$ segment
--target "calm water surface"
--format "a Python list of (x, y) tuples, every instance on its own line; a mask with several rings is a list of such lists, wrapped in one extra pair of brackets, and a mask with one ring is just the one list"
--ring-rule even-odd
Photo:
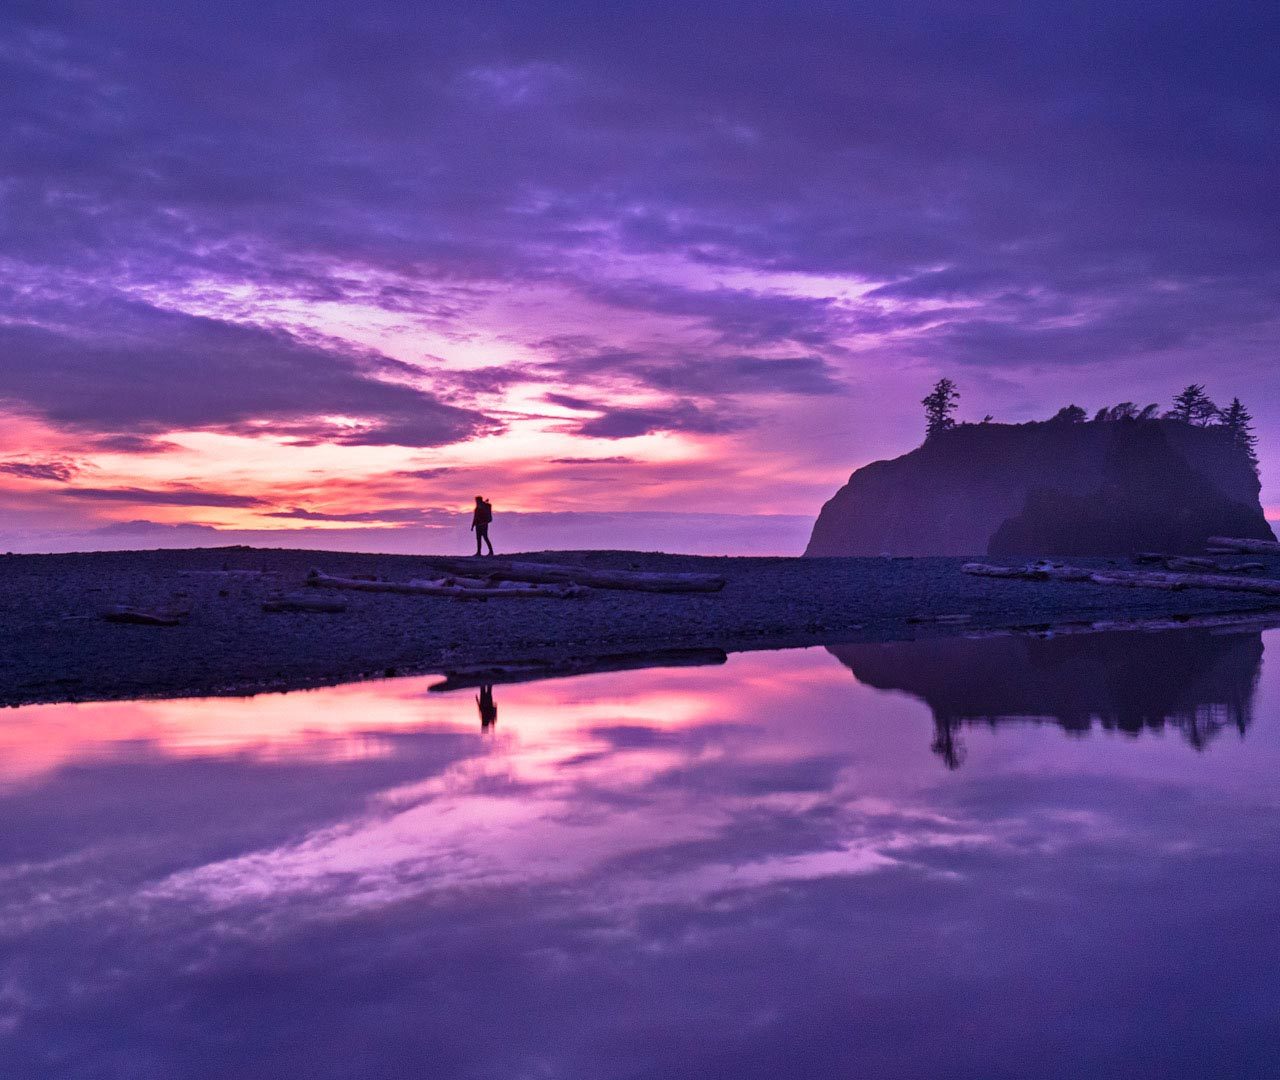
[(1184, 633), (845, 646), (733, 657), (723, 666), (630, 672), (528, 684), (433, 694), (427, 678), (253, 698), (34, 707), (0, 712), (0, 1074), (5, 1077), (198, 1078), (566, 1077), (1273, 1078), (1280, 1073), (1280, 665), (1263, 660), (1269, 633)]

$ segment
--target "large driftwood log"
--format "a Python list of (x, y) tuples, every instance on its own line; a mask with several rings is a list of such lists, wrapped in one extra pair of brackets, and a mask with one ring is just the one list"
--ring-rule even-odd
[(1266, 568), (1265, 564), (1257, 562), (1222, 562), (1209, 559), (1174, 557), (1165, 561), (1164, 565), (1167, 570), (1174, 571), (1188, 571), (1200, 569), (1205, 569), (1220, 573), (1238, 574), (1260, 572), (1265, 572)]
[(332, 576), (313, 569), (308, 575), (307, 584), (316, 587), (372, 592), (446, 596), (473, 599), (501, 598), (506, 599), (531, 598), (575, 598), (586, 594), (588, 589), (572, 583), (549, 585), (513, 582), (488, 583), (473, 579), (449, 578), (400, 582)]
[(1170, 590), (1178, 590), (1191, 588), (1254, 593), (1280, 597), (1280, 579), (1239, 577), (1220, 574), (1201, 574), (1148, 571), (1100, 570), (1038, 561), (1019, 568), (975, 563), (964, 564), (961, 572), (979, 576), (1046, 581), (1085, 582), (1103, 585)]
[(183, 624), (189, 615), (184, 611), (152, 611), (120, 605), (114, 605), (100, 612), (101, 618), (109, 622), (124, 624), (155, 626), (175, 626)]
[(1208, 539), (1207, 546), (1211, 551), (1220, 552), (1237, 552), (1255, 554), (1280, 555), (1280, 542), (1250, 539), (1219, 537), (1215, 536)]
[(597, 589), (622, 590), (669, 593), (688, 592), (718, 592), (724, 587), (726, 579), (718, 575), (695, 573), (668, 573), (590, 568), (570, 565), (546, 564), (472, 557), (454, 558), (431, 557), (431, 564), (455, 574), (484, 577), (492, 580), (553, 584), (575, 584)]
[[(1264, 572), (1266, 568), (1265, 564), (1258, 562), (1226, 562), (1204, 557), (1191, 557), (1149, 552), (1140, 552), (1132, 556), (1134, 563), (1161, 564), (1166, 570), (1179, 571), (1208, 570), (1221, 573), (1241, 573)], [(1218, 553), (1226, 553), (1224, 549)]]
[(445, 692), (478, 686), (528, 682), (582, 675), (656, 668), (688, 667), (724, 664), (727, 660), (726, 652), (715, 648), (686, 648), (571, 658), (554, 661), (518, 661), (461, 667), (445, 671), (445, 680), (428, 687), (431, 692)]

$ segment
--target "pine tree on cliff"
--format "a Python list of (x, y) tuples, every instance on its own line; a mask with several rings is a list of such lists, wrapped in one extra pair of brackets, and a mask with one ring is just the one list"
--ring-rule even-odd
[(931, 438), (940, 433), (953, 427), (955, 422), (951, 414), (955, 411), (959, 393), (953, 381), (948, 378), (942, 378), (934, 386), (930, 394), (920, 401), (926, 412), (926, 439)]
[(1255, 449), (1257, 440), (1252, 427), (1253, 418), (1236, 396), (1221, 414), (1221, 427), (1226, 430), (1233, 446), (1245, 454), (1257, 473), (1259, 464)]
[(1205, 426), (1219, 416), (1220, 411), (1205, 392), (1203, 384), (1189, 384), (1174, 400), (1174, 408), (1165, 416), (1191, 424)]

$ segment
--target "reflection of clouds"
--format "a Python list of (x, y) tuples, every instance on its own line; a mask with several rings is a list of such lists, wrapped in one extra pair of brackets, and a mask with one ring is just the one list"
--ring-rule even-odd
[[(264, 694), (249, 699), (234, 697), (38, 705), (0, 711), (0, 782), (33, 781), (67, 763), (135, 758), (146, 752), (169, 758), (223, 758), (241, 754), (262, 762), (281, 760), (329, 762), (384, 756), (396, 752), (388, 737), (391, 733), (427, 726), (471, 729), (455, 698), (429, 696), (425, 691), (432, 679), (419, 678), (348, 684), (315, 691)], [(715, 708), (714, 693), (691, 687), (673, 693), (639, 686), (618, 697), (564, 699), (556, 689), (528, 688), (520, 701), (522, 730), (559, 730), (565, 737), (578, 725), (589, 726), (603, 711), (620, 723), (633, 723), (645, 730), (686, 724)]]
[[(102, 731), (86, 752), (0, 792), (0, 813), (23, 828), (0, 833), (0, 1048), (13, 1075), (49, 1075), (54, 1052), (68, 1076), (123, 1076), (144, 1050), (158, 1074), (198, 1078), (294, 1074), (302, 1060), (316, 1078), (478, 1075), (663, 1076), (775, 1077), (780, 1075), (979, 1076), (997, 1056), (1054, 1080), (1082, 1074), (1060, 1045), (1091, 1045), (1106, 1066), (1165, 1029), (1116, 1024), (1142, 999), (1147, 1017), (1183, 1016), (1187, 1046), (1260, 1045), (1278, 995), (1257, 961), (1279, 943), (1263, 914), (1280, 903), (1268, 845), (1276, 827), (1275, 746), (1262, 722), (1250, 743), (1192, 755), (1176, 740), (1071, 739), (1025, 726), (974, 730), (967, 769), (947, 774), (927, 752), (931, 719), (924, 705), (857, 685), (823, 652), (733, 657), (723, 669), (630, 673), (503, 689), (497, 737), (480, 738), (470, 695), (425, 697), (413, 679), (306, 695), (312, 727), (296, 726), (289, 753), (257, 753), (277, 704), (265, 698), (220, 705), (245, 711), (220, 754), (164, 723), (105, 754)], [(355, 737), (380, 740), (385, 751), (369, 757), (323, 754), (318, 744)], [(1169, 1075), (1252, 1075), (1213, 1059), (1164, 1070)], [(1168, 979), (1171, 956), (1197, 979)], [(1251, 1000), (1247, 1014), (1222, 1003)]]
[[(498, 759), (480, 758), (459, 761), (437, 778), (374, 800), (367, 815), (313, 832), (298, 842), (177, 873), (146, 891), (149, 897), (187, 900), (219, 906), (308, 898), (320, 908), (385, 904), (465, 889), (557, 885), (603, 891), (611, 903), (694, 902), (715, 893), (827, 876), (870, 873), (888, 867), (909, 867), (913, 849), (993, 845), (999, 839), (971, 823), (958, 822), (926, 809), (906, 809), (857, 797), (854, 784), (824, 761), (743, 761), (741, 749), (732, 762), (710, 751), (699, 732), (682, 750), (600, 747), (588, 760), (578, 751), (574, 769), (560, 772), (542, 747), (533, 748), (526, 762), (518, 750)], [(794, 849), (797, 837), (778, 827), (808, 818), (822, 819), (822, 827), (799, 838), (814, 850)], [(680, 782), (708, 768), (718, 783)], [(610, 799), (593, 797), (607, 789)]]
[[(129, 847), (115, 839), (56, 859), (9, 865), (0, 882), (16, 901), (5, 908), (11, 928), (129, 899), (219, 907), (280, 903), (290, 918), (390, 905), (414, 897), (445, 897), (465, 890), (549, 886), (590, 891), (616, 905), (691, 902), (722, 892), (890, 869), (954, 876), (938, 862), (946, 850), (1050, 850), (1078, 831), (1115, 839), (1105, 813), (1049, 807), (1027, 819), (986, 805), (942, 810), (921, 778), (868, 768), (867, 748), (850, 753), (843, 710), (827, 716), (834, 689), (847, 699), (851, 689), (818, 654), (735, 658), (729, 679), (665, 671), (506, 688), (512, 724), (487, 745), (468, 738), (436, 769), (355, 791), (336, 816), (302, 808), (291, 829), (213, 860), (188, 859), (131, 877), (132, 886), (112, 896), (63, 882), (128, 857)], [(394, 732), (439, 734), (472, 725), (464, 698), (423, 694), (425, 680), (409, 679), (258, 698), (41, 707), (16, 712), (56, 731), (55, 749), (26, 754), (37, 740), (9, 741), (9, 770), (51, 768), (43, 757), (90, 761), (223, 759), (243, 778), (280, 763), (317, 777), (342, 765), (393, 763), (406, 751)]]
[(0, 782), (33, 780), (69, 762), (136, 758), (143, 751), (171, 758), (223, 758), (240, 753), (261, 761), (289, 759), (332, 762), (394, 753), (386, 734), (430, 720), (443, 724), (445, 717), (420, 700), (420, 687), (389, 683), (365, 683), (330, 688), (320, 692), (275, 693), (245, 698), (212, 698), (30, 706), (0, 714)]

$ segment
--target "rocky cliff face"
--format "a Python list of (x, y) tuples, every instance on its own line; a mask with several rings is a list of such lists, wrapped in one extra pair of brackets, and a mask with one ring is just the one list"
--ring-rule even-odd
[(1260, 485), (1250, 463), (1219, 429), (1193, 427), (1173, 420), (1121, 421), (1110, 422), (961, 425), (932, 439), (905, 456), (864, 466), (825, 504), (815, 524), (805, 555), (1101, 555), (1146, 550), (1199, 552), (1210, 534), (1275, 539), (1259, 504)]

